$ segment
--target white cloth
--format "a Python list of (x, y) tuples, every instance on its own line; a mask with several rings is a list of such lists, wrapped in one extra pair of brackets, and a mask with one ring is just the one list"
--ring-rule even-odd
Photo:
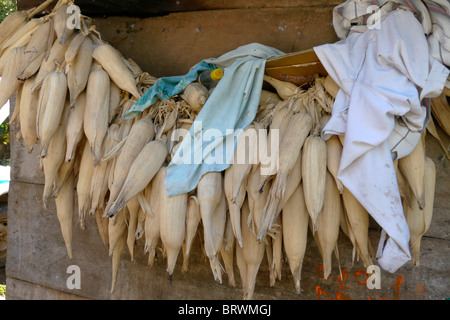
[(411, 11), (400, 9), (388, 13), (381, 18), (380, 28), (369, 29), (361, 33), (352, 33), (346, 38), (333, 44), (326, 44), (314, 48), (321, 62), (334, 81), (341, 87), (335, 100), (331, 118), (323, 130), (324, 138), (332, 134), (345, 135), (343, 150), (338, 176), (344, 185), (354, 195), (389, 236), (386, 244), (380, 243), (378, 262), (382, 268), (390, 272), (394, 272), (411, 258), (409, 247), (409, 230), (404, 216), (393, 163), (387, 139), (393, 131), (396, 116), (401, 117), (411, 131), (422, 131), (427, 112), (420, 104), (423, 99), (437, 96), (442, 92), (449, 70), (429, 54), (427, 43), (422, 27)]
[(449, 0), (348, 0), (335, 7), (333, 11), (333, 25), (336, 33), (341, 40), (355, 32), (359, 33), (374, 28), (379, 28), (379, 19), (393, 10), (402, 9), (411, 11), (422, 26), (422, 32), (427, 35), (427, 40), (431, 55), (446, 66), (450, 66), (450, 4)]

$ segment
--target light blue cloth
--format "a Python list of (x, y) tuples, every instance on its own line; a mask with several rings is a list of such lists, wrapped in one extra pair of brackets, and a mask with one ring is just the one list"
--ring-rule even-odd
[(241, 131), (251, 124), (256, 114), (259, 103), (265, 69), (265, 63), (268, 57), (285, 54), (277, 49), (256, 43), (242, 46), (219, 57), (205, 60), (205, 63), (216, 65), (224, 70), (224, 75), (199, 113), (186, 136), (168, 166), (165, 181), (167, 193), (171, 196), (189, 192), (195, 188), (203, 174), (213, 171), (224, 171), (232, 162), (237, 140)]
[(194, 82), (202, 71), (216, 68), (217, 66), (201, 61), (190, 69), (186, 75), (182, 76), (160, 77), (156, 81), (132, 107), (124, 114), (124, 119), (130, 119), (135, 117), (147, 108), (154, 104), (159, 100), (164, 100), (183, 92), (186, 87), (189, 83)]

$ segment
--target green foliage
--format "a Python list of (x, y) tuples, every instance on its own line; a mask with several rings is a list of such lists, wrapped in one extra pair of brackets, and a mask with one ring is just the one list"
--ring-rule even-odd
[(6, 291), (6, 285), (0, 284), (0, 296), (1, 296), (5, 297)]
[(5, 120), (0, 126), (0, 165), (5, 166), (11, 165), (10, 164), (10, 138), (9, 121), (9, 117), (5, 119)]
[(0, 0), (0, 22), (4, 20), (6, 17), (8, 15), (13, 12), (17, 10), (17, 0)]

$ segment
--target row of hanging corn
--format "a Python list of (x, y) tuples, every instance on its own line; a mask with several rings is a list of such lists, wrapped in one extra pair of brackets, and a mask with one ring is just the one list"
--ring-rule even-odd
[[(342, 147), (342, 136), (333, 136), (325, 142), (319, 133), (330, 116), (337, 87), (329, 78), (317, 77), (314, 85), (306, 89), (265, 76), (265, 81), (272, 85), (275, 91), (262, 90), (258, 112), (253, 123), (247, 128), (265, 129), (270, 140), (272, 129), (279, 129), (279, 167), (269, 175), (261, 175), (261, 161), (232, 164), (226, 171), (206, 173), (192, 192), (168, 198), (164, 183), (166, 168), (177, 147), (170, 135), (177, 128), (188, 129), (210, 94), (201, 84), (193, 83), (180, 95), (158, 102), (133, 119), (123, 120), (123, 115), (156, 80), (102, 39), (91, 19), (82, 15), (80, 29), (69, 29), (67, 8), (73, 2), (60, 0), (51, 11), (41, 14), (52, 1), (47, 1), (38, 8), (9, 15), (0, 26), (0, 97), (2, 105), (16, 93), (16, 105), (10, 121), (19, 127), (17, 139), (22, 139), (29, 153), (34, 151), (38, 154), (45, 181), (42, 203), (45, 209), (55, 199), (57, 215), (69, 257), (72, 257), (72, 233), (78, 223), (82, 229), (88, 216), (95, 218), (101, 237), (113, 261), (111, 292), (116, 284), (119, 260), (126, 246), (133, 260), (135, 243), (142, 239), (149, 266), (153, 265), (160, 246), (167, 263), (167, 272), (172, 276), (179, 256), (183, 256), (182, 271), (186, 273), (193, 240), (201, 231), (204, 253), (209, 261), (214, 279), (221, 283), (223, 274), (227, 275), (230, 285), (236, 286), (233, 268), (235, 258), (242, 281), (244, 299), (252, 299), (259, 267), (266, 254), (269, 262), (271, 286), (281, 277), (281, 266), (284, 259), (289, 263), (297, 293), (301, 290), (300, 282), (308, 232), (312, 232), (323, 260), (324, 278), (331, 273), (333, 252), (339, 262), (337, 240), (341, 229), (353, 244), (353, 260), (359, 256), (367, 267), (372, 264), (372, 250), (369, 239), (369, 214), (337, 178)], [(415, 266), (419, 263), (420, 239), (430, 226), (434, 200), (435, 166), (432, 160), (425, 156), (424, 138), (412, 154), (395, 162), (406, 217), (411, 230), (411, 247)], [(449, 128), (448, 104), (446, 99), (434, 99), (440, 110), (436, 116), (442, 128)], [(237, 150), (246, 150), (249, 145), (239, 138)]]

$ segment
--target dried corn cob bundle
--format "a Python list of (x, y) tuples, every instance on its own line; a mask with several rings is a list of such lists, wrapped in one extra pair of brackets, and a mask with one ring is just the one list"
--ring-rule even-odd
[(340, 193), (342, 193), (343, 187), (342, 182), (338, 179), (337, 175), (339, 170), (340, 162), (342, 151), (342, 145), (339, 139), (336, 135), (332, 135), (326, 140), (327, 158), (327, 169), (332, 175), (334, 179)]
[(67, 146), (65, 158), (65, 162), (70, 162), (74, 157), (76, 149), (83, 137), (85, 137), (84, 132), (84, 117), (86, 102), (86, 95), (84, 91), (77, 99), (73, 107), (70, 108), (68, 122), (66, 130), (66, 136)]
[(39, 68), (44, 58), (53, 43), (52, 22), (49, 20), (40, 25), (33, 34), (30, 40), (25, 49), (23, 60), (22, 60), (16, 76), (21, 80), (25, 80), (35, 74)]
[(312, 221), (313, 232), (317, 231), (317, 219), (322, 209), (325, 195), (325, 190), (327, 166), (327, 150), (325, 141), (317, 134), (314, 133), (307, 137), (303, 145), (302, 162), (302, 171), (303, 187), (305, 194), (305, 202)]
[(23, 82), (17, 78), (17, 73), (19, 69), (21, 63), (25, 55), (25, 47), (19, 47), (15, 48), (8, 53), (7, 63), (3, 72), (1, 81), (0, 82), (0, 108), (2, 108), (6, 103), (17, 91)]
[(53, 195), (59, 168), (63, 164), (64, 160), (66, 145), (66, 140), (65, 135), (67, 123), (68, 115), (68, 108), (65, 108), (62, 115), (59, 123), (57, 129), (51, 138), (48, 149), (50, 150), (47, 156), (42, 158), (41, 159), (45, 180), (43, 196), (43, 205), (46, 210), (48, 202)]
[(94, 164), (91, 156), (89, 143), (86, 141), (82, 150), (81, 155), (81, 159), (78, 177), (76, 191), (77, 189), (78, 209), (78, 218), (80, 223), (80, 227), (84, 230), (84, 222), (85, 218), (89, 211), (91, 203), (91, 198), (90, 200), (91, 192), (91, 179), (94, 168)]
[(53, 18), (54, 22), (54, 30), (56, 34), (57, 41), (61, 44), (66, 44), (67, 40), (73, 35), (75, 28), (68, 27), (68, 21), (71, 15), (70, 10), (68, 13), (69, 5), (67, 4), (62, 4), (58, 9), (54, 10), (54, 14)]
[(35, 78), (34, 83), (32, 90), (35, 92), (40, 88), (45, 77), (49, 72), (55, 71), (57, 67), (63, 64), (66, 50), (67, 50), (68, 46), (67, 44), (62, 44), (55, 40), (49, 52), (48, 57), (43, 59)]
[(372, 260), (369, 253), (369, 240), (368, 236), (369, 220), (369, 214), (365, 209), (347, 188), (344, 187), (342, 194), (343, 204), (349, 227), (350, 227), (355, 238), (356, 250), (358, 254), (362, 259), (366, 267), (372, 264)]
[(105, 210), (104, 217), (108, 216), (108, 211), (120, 192), (125, 181), (132, 163), (137, 156), (146, 144), (154, 138), (154, 125), (152, 119), (149, 117), (145, 117), (134, 123), (126, 137), (122, 148), (119, 154), (117, 155), (114, 167), (111, 173), (113, 178), (110, 188), (110, 196)]
[(421, 140), (419, 142), (411, 153), (404, 157), (398, 159), (398, 167), (413, 192), (420, 209), (423, 209), (425, 205), (425, 192), (424, 183), (425, 161), (425, 149)]
[(108, 212), (108, 216), (112, 217), (120, 210), (134, 197), (146, 187), (150, 182), (164, 163), (168, 151), (165, 143), (165, 139), (158, 139), (149, 142), (143, 147), (130, 167), (129, 171), (121, 189), (117, 197), (114, 201)]
[(266, 75), (264, 75), (264, 81), (268, 82), (270, 84), (274, 87), (281, 99), (286, 100), (291, 97), (297, 94), (301, 89), (294, 84), (290, 83), (291, 82), (282, 81)]
[(36, 125), (39, 141), (41, 148), (41, 157), (45, 157), (47, 154), (49, 143), (59, 124), (64, 108), (66, 105), (67, 83), (67, 79), (62, 70), (59, 67), (58, 69), (50, 73), (45, 77), (44, 82), (40, 91), (39, 99), (38, 112), (36, 119)]
[(218, 210), (224, 195), (223, 186), (223, 178), (221, 172), (208, 172), (202, 176), (197, 186), (197, 196), (199, 203), (200, 211), (204, 233), (204, 243), (206, 254), (210, 261), (215, 280), (217, 281), (221, 279), (221, 273), (219, 272), (220, 268), (215, 268), (220, 264), (217, 257), (217, 252), (215, 244), (215, 240), (216, 226), (214, 222), (214, 213)]
[[(165, 187), (161, 189), (160, 208), (160, 236), (167, 255), (167, 271), (171, 277), (173, 273), (179, 252), (181, 249), (185, 238), (186, 226), (187, 194), (182, 194), (170, 197), (167, 194)], [(165, 178), (165, 167), (163, 167), (164, 171), (163, 175)]]
[(123, 90), (130, 93), (138, 100), (141, 96), (137, 89), (134, 77), (123, 61), (119, 53), (115, 48), (108, 44), (103, 42), (100, 41), (94, 49), (92, 56), (106, 71), (117, 86)]
[(163, 166), (152, 180), (150, 184), (146, 188), (144, 192), (145, 198), (150, 203), (151, 213), (147, 213), (145, 224), (145, 242), (144, 253), (149, 253), (148, 264), (151, 268), (155, 260), (156, 254), (156, 248), (158, 243), (160, 239), (160, 205), (162, 189), (165, 188), (164, 182), (165, 174), (165, 167)]
[[(300, 152), (297, 159), (297, 160), (290, 173), (286, 179), (286, 188), (283, 197), (277, 197), (276, 194), (277, 189), (272, 186), (268, 195), (266, 199), (263, 215), (264, 219), (276, 219), (279, 215), (283, 208), (286, 203), (296, 189), (301, 180), (302, 176), (302, 157)], [(270, 225), (271, 229), (274, 223), (273, 221), (268, 223), (272, 224)]]
[[(34, 83), (34, 78), (30, 78), (25, 81), (22, 87), (20, 101), (20, 107), (21, 111), (19, 115), (20, 128), (23, 140), (27, 148), (28, 153), (32, 152), (33, 148), (38, 142), (36, 127), (37, 107), (38, 107), (39, 95), (38, 93), (32, 93), (32, 87)], [(17, 107), (17, 100), (16, 102), (16, 109)]]
[[(92, 55), (94, 47), (92, 41), (89, 37), (82, 37), (83, 40), (77, 49), (75, 54), (73, 58), (69, 57), (68, 50), (73, 48), (69, 45), (65, 55), (65, 61), (67, 64), (67, 68), (68, 88), (70, 96), (71, 105), (73, 105), (80, 94), (86, 89), (88, 82), (92, 65)], [(71, 43), (78, 40), (79, 38), (75, 36)]]
[(188, 267), (190, 254), (192, 246), (193, 241), (197, 232), (198, 226), (201, 220), (201, 218), (198, 200), (196, 196), (190, 196), (188, 199), (186, 218), (186, 232), (184, 244), (183, 249), (183, 262), (182, 271), (187, 273)]
[(238, 245), (236, 248), (238, 262), (241, 258), (242, 262), (245, 266), (241, 272), (241, 277), (243, 285), (243, 300), (252, 300), (254, 292), (257, 274), (265, 253), (265, 245), (257, 240), (255, 234), (250, 229), (247, 224), (249, 213), (249, 207), (247, 201), (245, 201), (242, 207), (241, 221), (241, 225), (243, 240), (243, 246), (241, 249)]
[[(247, 182), (247, 200), (249, 209), (249, 213), (247, 222), (247, 226), (256, 236), (261, 231), (264, 217), (264, 210), (267, 198), (271, 190), (272, 185), (272, 181), (269, 181), (264, 185), (262, 191), (259, 187), (259, 183), (261, 180), (260, 165), (254, 164), (252, 170), (249, 175)], [(260, 240), (257, 241), (263, 241), (265, 237)]]
[[(307, 142), (307, 137), (311, 129), (311, 118), (309, 114), (304, 112), (299, 112), (292, 116), (285, 133), (282, 137), (280, 148), (280, 152), (279, 167), (274, 181), (272, 185), (274, 197), (279, 199), (283, 198), (286, 188), (288, 174), (292, 171), (299, 157), (300, 152), (303, 147), (303, 151), (307, 146), (302, 146)], [(276, 210), (269, 212), (265, 212), (264, 221), (258, 234), (258, 240), (262, 241), (270, 228), (277, 212)], [(311, 168), (307, 167), (301, 170), (310, 170)], [(301, 157), (305, 160), (305, 154)], [(320, 154), (321, 157), (326, 154)], [(306, 162), (303, 159), (302, 164)]]
[(88, 83), (86, 90), (86, 98), (83, 125), (84, 131), (91, 148), (91, 153), (94, 159), (94, 165), (97, 166), (102, 158), (103, 141), (108, 129), (109, 112), (110, 80), (108, 74), (101, 68), (103, 67), (97, 65), (90, 73)]
[(326, 178), (324, 204), (321, 212), (318, 217), (317, 224), (317, 230), (314, 235), (322, 256), (323, 264), (324, 278), (327, 279), (330, 275), (332, 266), (331, 265), (332, 254), (337, 243), (339, 233), (341, 213), (343, 210), (343, 206), (339, 191), (334, 183), (334, 179), (331, 174), (327, 170)]
[(230, 220), (230, 216), (228, 216), (227, 219), (224, 238), (220, 252), (224, 264), (225, 272), (228, 277), (228, 281), (229, 285), (233, 287), (236, 285), (234, 273), (234, 256), (235, 238)]
[[(410, 240), (412, 259), (413, 266), (419, 266), (420, 260), (420, 246), (422, 237), (428, 230), (431, 223), (433, 211), (436, 176), (436, 166), (432, 159), (426, 156), (425, 165), (425, 195), (426, 203), (424, 208), (420, 209), (415, 201), (410, 204), (404, 203), (404, 210), (405, 216), (410, 232)], [(411, 189), (404, 191), (407, 192), (411, 192)]]
[(6, 54), (10, 49), (17, 47), (26, 46), (30, 40), (35, 30), (44, 22), (44, 18), (34, 18), (25, 23), (24, 25), (17, 29), (5, 43), (1, 47), (0, 51), (0, 55)]
[(75, 176), (72, 170), (67, 178), (63, 184), (61, 189), (58, 195), (55, 199), (56, 209), (57, 215), (60, 225), (61, 230), (66, 247), (67, 253), (70, 259), (72, 256), (72, 243), (74, 223), (74, 216), (75, 211), (74, 207), (75, 203), (74, 201), (75, 189)]
[(309, 215), (306, 207), (302, 183), (300, 182), (294, 192), (284, 206), (281, 214), (283, 227), (282, 229), (283, 237), (283, 243), (290, 269), (294, 279), (295, 288), (297, 293), (300, 293), (301, 288), (300, 286), (302, 265), (306, 249), (308, 228)]

